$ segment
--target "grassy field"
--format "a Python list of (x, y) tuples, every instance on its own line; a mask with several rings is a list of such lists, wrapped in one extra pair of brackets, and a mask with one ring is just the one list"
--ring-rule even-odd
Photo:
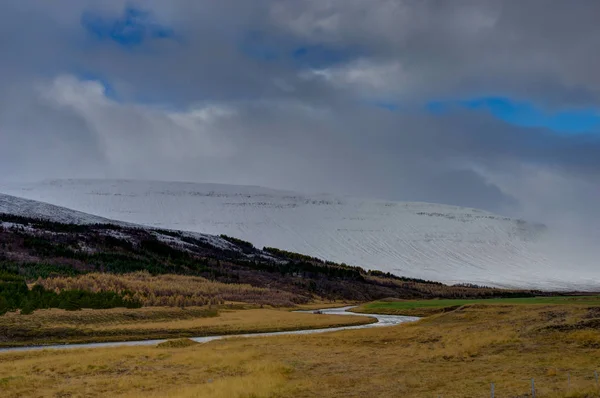
[(496, 383), (496, 397), (527, 397), (530, 392), (530, 379), (535, 378), (538, 397), (600, 397), (593, 372), (600, 368), (600, 308), (586, 305), (526, 304), (487, 305), (475, 304), (455, 311), (432, 316), (415, 323), (386, 328), (379, 328), (319, 334), (221, 340), (205, 344), (191, 344), (181, 341), (159, 347), (127, 347), (106, 349), (51, 351), (0, 354), (0, 386), (4, 397), (238, 397), (299, 397), (482, 397), (489, 396), (490, 383)]
[(131, 310), (125, 309), (67, 311), (55, 309), (37, 311), (31, 315), (21, 315), (10, 313), (0, 317), (0, 347), (53, 344), (173, 338), (228, 334), (234, 334), (322, 328), (371, 323), (372, 319), (361, 317), (304, 314), (275, 309), (214, 310), (207, 307), (174, 308), (151, 307)]
[(394, 300), (394, 299), (378, 301), (364, 304), (353, 310), (355, 312), (399, 315), (420, 316), (429, 316), (438, 313), (447, 312), (465, 305), (479, 303), (517, 305), (521, 304), (556, 305), (570, 304), (581, 305), (600, 306), (600, 296), (553, 296), (551, 297), (507, 298), (483, 299), (445, 299), (423, 300)]

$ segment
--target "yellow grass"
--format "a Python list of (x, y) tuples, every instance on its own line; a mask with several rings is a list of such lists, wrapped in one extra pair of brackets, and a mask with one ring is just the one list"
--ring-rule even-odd
[(218, 317), (163, 321), (159, 322), (112, 325), (90, 325), (91, 330), (112, 330), (116, 328), (123, 330), (133, 329), (138, 330), (150, 330), (155, 329), (167, 331), (175, 329), (198, 330), (199, 335), (218, 334), (233, 334), (257, 331), (272, 331), (327, 327), (334, 325), (363, 324), (369, 321), (363, 317), (344, 317), (332, 315), (322, 315), (302, 314), (273, 309), (250, 309), (239, 311), (222, 311)]
[(0, 327), (15, 325), (38, 327), (56, 326), (56, 325), (89, 327), (95, 325), (140, 323), (217, 316), (219, 312), (218, 307), (206, 307), (190, 307), (183, 309), (175, 307), (145, 307), (137, 309), (116, 308), (100, 310), (86, 309), (75, 311), (69, 311), (58, 309), (48, 309), (38, 310), (29, 315), (21, 315), (16, 312), (10, 312), (0, 317)]
[(145, 271), (124, 274), (90, 273), (73, 277), (56, 277), (45, 279), (41, 279), (36, 282), (48, 289), (57, 291), (75, 289), (95, 292), (104, 291), (110, 291), (122, 293), (132, 292), (131, 296), (146, 306), (176, 306), (180, 307), (197, 306), (222, 303), (226, 301), (265, 304), (284, 306), (292, 305), (296, 299), (292, 293), (282, 291), (256, 287), (246, 284), (223, 283), (209, 280), (201, 277), (171, 274), (161, 275), (152, 275)]
[(8, 314), (0, 317), (0, 346), (11, 346), (41, 344), (131, 340), (189, 337), (228, 334), (238, 334), (289, 330), (322, 328), (369, 323), (374, 320), (365, 317), (305, 314), (273, 309), (222, 310), (218, 312), (205, 308), (190, 307), (185, 309), (153, 307), (132, 310), (122, 309), (100, 310), (86, 310), (71, 312), (56, 309), (36, 311), (33, 315), (22, 316), (15, 314)]
[[(436, 315), (413, 324), (315, 335), (222, 340), (183, 348), (138, 347), (54, 352), (0, 354), (0, 385), (6, 397), (54, 397), (58, 396), (113, 397), (385, 397), (489, 397), (490, 382), (496, 383), (496, 397), (527, 397), (531, 378), (536, 378), (537, 397), (599, 397), (592, 372), (600, 367), (599, 332), (593, 317), (598, 314), (582, 306), (529, 305), (507, 306), (472, 305), (454, 312)], [(566, 382), (571, 373), (571, 390)]]

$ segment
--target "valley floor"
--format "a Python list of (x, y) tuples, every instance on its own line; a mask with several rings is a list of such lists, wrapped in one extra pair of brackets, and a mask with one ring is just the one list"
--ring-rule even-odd
[[(238, 338), (202, 344), (174, 344), (161, 347), (130, 347), (84, 350), (49, 351), (0, 354), (0, 387), (5, 397), (120, 397), (437, 397), (489, 397), (491, 383), (495, 383), (496, 397), (530, 397), (531, 379), (535, 379), (537, 397), (600, 397), (594, 374), (600, 366), (600, 308), (588, 305), (526, 304), (511, 305), (473, 304), (450, 312), (434, 315), (415, 323), (392, 327), (327, 333), (319, 335), (301, 335), (259, 338)], [(259, 319), (269, 318), (282, 311), (263, 312)]]
[(206, 307), (188, 307), (184, 309), (168, 307), (147, 307), (140, 309), (121, 309), (66, 311), (57, 309), (39, 310), (30, 315), (20, 315), (16, 313), (9, 313), (0, 317), (0, 347), (11, 347), (41, 345), (144, 340), (269, 332), (274, 332), (307, 329), (315, 329), (367, 324), (376, 320), (362, 316), (317, 315), (302, 313), (295, 313), (285, 309), (213, 309)]

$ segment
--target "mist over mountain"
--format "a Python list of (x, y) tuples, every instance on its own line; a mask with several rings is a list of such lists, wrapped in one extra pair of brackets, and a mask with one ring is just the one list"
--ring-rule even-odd
[(258, 247), (275, 247), (338, 262), (391, 272), (397, 275), (453, 283), (472, 283), (497, 286), (557, 289), (593, 289), (600, 286), (600, 280), (594, 276), (594, 256), (587, 257), (583, 251), (568, 251), (557, 240), (557, 233), (544, 225), (498, 215), (477, 209), (430, 203), (372, 200), (332, 195), (310, 195), (251, 186), (122, 180), (55, 180), (42, 183), (1, 186), (0, 191), (14, 195), (57, 205), (111, 219), (157, 227), (219, 235), (224, 234), (250, 241)]

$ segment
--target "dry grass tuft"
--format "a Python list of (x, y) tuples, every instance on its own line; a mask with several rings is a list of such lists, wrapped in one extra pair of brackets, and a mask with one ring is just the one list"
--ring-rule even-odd
[(199, 344), (199, 343), (190, 339), (184, 338), (183, 339), (179, 339), (169, 340), (165, 342), (161, 343), (156, 346), (159, 348), (185, 348)]

